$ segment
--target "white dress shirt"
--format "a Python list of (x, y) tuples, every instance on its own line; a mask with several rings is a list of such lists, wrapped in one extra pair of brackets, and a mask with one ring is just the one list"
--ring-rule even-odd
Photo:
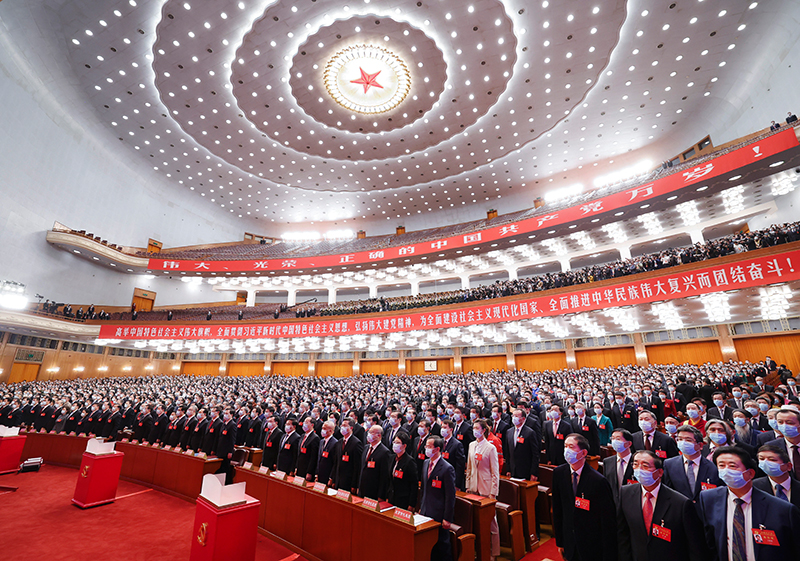
[[(752, 487), (751, 490), (741, 498), (744, 502), (742, 505), (744, 516), (744, 536), (746, 547), (746, 561), (755, 561), (754, 543), (752, 532), (753, 525), (752, 520)], [(728, 543), (727, 547), (728, 551), (728, 559), (732, 559), (732, 555), (733, 541), (732, 537), (733, 533), (733, 522), (736, 506), (735, 499), (739, 498), (729, 490), (727, 494), (727, 501), (726, 524)]]
[(786, 496), (788, 501), (791, 502), (791, 482), (792, 480), (790, 476), (783, 483), (779, 484), (771, 478), (769, 478), (770, 483), (772, 487), (773, 495), (778, 496), (777, 489), (778, 486), (782, 487), (783, 491)]

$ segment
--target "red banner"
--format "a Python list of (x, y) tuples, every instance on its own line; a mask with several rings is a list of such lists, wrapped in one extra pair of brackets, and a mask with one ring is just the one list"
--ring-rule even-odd
[(249, 339), (344, 336), (446, 328), (513, 321), (677, 299), (705, 294), (800, 280), (800, 250), (766, 257), (748, 258), (746, 252), (739, 261), (695, 270), (596, 288), (590, 284), (582, 285), (572, 292), (550, 296), (540, 296), (512, 302), (482, 301), (472, 306), (446, 311), (427, 312), (422, 311), (362, 319), (350, 316), (336, 316), (310, 320), (256, 324), (205, 325), (199, 324), (172, 327), (134, 323), (125, 326), (102, 325), (99, 338), (132, 340)]
[(799, 145), (793, 128), (782, 132), (718, 157), (687, 171), (666, 176), (653, 182), (622, 191), (572, 207), (520, 221), (449, 238), (408, 245), (347, 254), (255, 260), (215, 261), (170, 260), (165, 258), (150, 259), (148, 265), (149, 270), (192, 272), (238, 272), (283, 271), (380, 262), (412, 256), (420, 256), (526, 234), (566, 223), (571, 223), (653, 199), (730, 172)]

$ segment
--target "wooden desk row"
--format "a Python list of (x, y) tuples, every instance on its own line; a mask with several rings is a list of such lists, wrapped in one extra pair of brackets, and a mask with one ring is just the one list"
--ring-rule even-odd
[[(116, 442), (116, 450), (125, 454), (120, 478), (143, 484), (190, 501), (194, 502), (201, 491), (203, 475), (217, 471), (222, 463), (222, 459), (205, 459), (163, 449), (124, 442)], [(42, 457), (46, 463), (77, 468), (80, 466), (82, 455), (85, 450), (88, 437), (63, 434), (34, 432), (20, 432), (27, 436), (22, 458)]]
[(250, 469), (236, 468), (236, 482), (246, 482), (246, 493), (261, 501), (258, 526), (269, 536), (293, 549), (300, 549), (308, 558), (329, 561), (373, 561), (379, 558), (383, 561), (429, 561), (432, 547), (438, 539), (440, 523), (431, 521), (415, 526), (393, 519), (390, 510), (380, 513), (306, 487), (302, 487)]

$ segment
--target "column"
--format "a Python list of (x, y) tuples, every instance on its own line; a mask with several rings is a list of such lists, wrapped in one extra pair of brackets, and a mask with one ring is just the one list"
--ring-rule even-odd
[(255, 306), (256, 302), (256, 298), (257, 292), (255, 289), (247, 289), (246, 307), (251, 307)]
[(337, 288), (335, 287), (328, 287), (328, 304), (335, 304), (336, 302), (337, 292)]
[(631, 247), (629, 246), (621, 246), (620, 248), (619, 246), (620, 259), (624, 261), (624, 260), (631, 259)]
[(649, 363), (645, 345), (644, 344), (643, 338), (641, 333), (633, 333), (632, 336), (634, 344), (634, 348), (636, 359), (637, 366), (643, 367), (647, 367)]
[(717, 326), (718, 337), (723, 361), (733, 360), (738, 362), (738, 354), (733, 340), (731, 336), (730, 327), (726, 324), (718, 324)]
[(461, 358), (461, 347), (453, 347), (453, 362), (454, 374), (460, 375), (463, 374), (463, 368)]
[(511, 372), (516, 369), (515, 360), (515, 355), (514, 350), (515, 344), (511, 343), (505, 345), (506, 355), (506, 360), (507, 366), (506, 368), (507, 372)]
[(567, 257), (559, 259), (559, 262), (561, 266), (562, 272), (565, 272), (571, 270), (570, 259)]
[(369, 298), (372, 299), (376, 299), (378, 296), (378, 286), (376, 285), (368, 285), (369, 291)]
[(307, 371), (308, 376), (312, 377), (316, 376), (316, 361), (318, 353), (309, 353), (308, 369), (308, 373)]
[(296, 305), (297, 289), (295, 288), (291, 288), (289, 289), (288, 290), (288, 297), (287, 304), (288, 306), (292, 306)]
[(356, 376), (360, 374), (360, 357), (361, 353), (356, 351), (353, 351), (353, 362), (352, 373), (355, 377)]
[(691, 244), (701, 243), (705, 242), (703, 234), (701, 230), (690, 230), (688, 232), (691, 238)]
[(573, 339), (565, 339), (565, 343), (566, 357), (567, 368), (577, 369), (577, 362), (573, 343)]
[(219, 376), (227, 376), (227, 370), (228, 358), (230, 355), (230, 353), (222, 353), (221, 358), (219, 369)]
[(462, 275), (464, 276), (460, 276), (461, 282), (461, 286), (462, 290), (469, 290), (470, 286), (470, 282), (469, 275)]
[(399, 350), (398, 355), (398, 373), (401, 377), (406, 375), (406, 362), (405, 364), (406, 352), (403, 350)]
[(509, 276), (509, 280), (514, 281), (518, 280), (518, 273), (516, 268), (508, 268), (507, 271)]
[(419, 281), (417, 280), (412, 280), (410, 281), (411, 289), (411, 295), (414, 296), (418, 296), (419, 294)]
[(271, 374), (271, 364), (274, 353), (265, 353), (264, 375), (267, 376)]

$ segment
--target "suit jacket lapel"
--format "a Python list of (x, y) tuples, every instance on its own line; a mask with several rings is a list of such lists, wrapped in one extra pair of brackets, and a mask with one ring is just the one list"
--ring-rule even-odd
[[(664, 485), (662, 484), (654, 507), (652, 523), (663, 527), (663, 520), (665, 519), (670, 507), (670, 502), (664, 491)], [(648, 536), (648, 540), (652, 539), (652, 531)]]

